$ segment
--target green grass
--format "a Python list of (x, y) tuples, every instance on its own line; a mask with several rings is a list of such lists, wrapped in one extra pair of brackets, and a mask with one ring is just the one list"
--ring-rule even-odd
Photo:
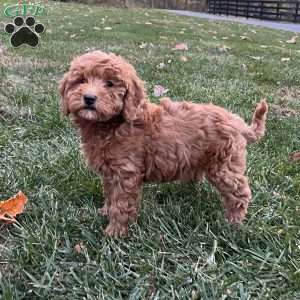
[[(300, 299), (300, 165), (287, 160), (289, 153), (300, 149), (299, 127), (300, 109), (300, 46), (285, 43), (294, 34), (232, 23), (210, 22), (199, 19), (177, 17), (160, 11), (107, 9), (73, 4), (50, 3), (48, 16), (39, 18), (48, 27), (38, 49), (23, 47), (16, 49), (10, 48), (8, 36), (1, 32), (0, 46), (6, 48), (0, 60), (0, 199), (6, 199), (21, 189), (29, 198), (26, 209), (15, 225), (0, 225), (0, 299), (294, 299)], [(158, 101), (153, 95), (154, 84), (161, 84), (170, 90), (168, 94), (175, 100), (190, 99), (196, 102), (215, 102), (250, 120), (255, 103), (266, 96), (270, 104), (267, 134), (261, 143), (249, 147), (248, 172), (254, 197), (245, 224), (238, 229), (230, 227), (224, 220), (219, 195), (209, 184), (145, 184), (142, 207), (138, 223), (130, 228), (130, 237), (124, 240), (114, 240), (103, 236), (103, 229), (108, 222), (96, 210), (104, 204), (99, 178), (87, 169), (79, 152), (78, 139), (68, 121), (60, 116), (57, 85), (73, 56), (93, 48), (119, 53), (132, 62), (145, 82), (151, 101)], [(190, 50), (182, 52), (171, 51), (177, 42), (186, 42)], [(85, 247), (79, 255), (73, 248), (77, 243), (83, 243)], [(180, 54), (188, 57), (189, 62), (180, 62)], [(167, 66), (162, 69), (156, 68), (162, 61)], [(280, 62), (283, 57), (290, 57), (290, 62)], [(222, 52), (223, 45), (231, 48)], [(241, 40), (240, 36), (246, 36), (250, 39)], [(138, 47), (143, 43), (147, 43), (145, 48)], [(0, 21), (7, 22), (2, 16)]]

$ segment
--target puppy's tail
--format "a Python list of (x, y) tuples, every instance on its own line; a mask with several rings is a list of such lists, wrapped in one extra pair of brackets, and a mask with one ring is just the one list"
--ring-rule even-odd
[(264, 136), (265, 132), (265, 127), (266, 119), (268, 111), (268, 107), (267, 103), (265, 99), (264, 99), (259, 103), (257, 105), (255, 111), (252, 118), (252, 122), (251, 124), (248, 128), (248, 130), (244, 131), (243, 134), (246, 139), (249, 143), (253, 143), (255, 142)]

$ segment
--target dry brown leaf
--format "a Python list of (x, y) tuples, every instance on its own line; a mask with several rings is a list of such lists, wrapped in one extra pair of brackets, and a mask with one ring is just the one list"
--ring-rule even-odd
[(283, 229), (279, 229), (277, 232), (278, 235), (280, 235), (285, 231)]
[(286, 41), (286, 43), (291, 44), (296, 44), (298, 36), (293, 36), (292, 38)]
[(86, 249), (86, 246), (82, 243), (84, 242), (81, 242), (77, 244), (74, 246), (74, 251), (78, 254), (79, 254)]
[(154, 95), (155, 97), (159, 97), (167, 93), (169, 90), (164, 87), (160, 85), (155, 85), (154, 88)]
[(259, 61), (263, 60), (263, 57), (257, 56), (248, 56), (254, 60)]
[(179, 43), (177, 44), (176, 44), (174, 48), (171, 49), (173, 50), (177, 50), (181, 51), (188, 50), (188, 48), (187, 44), (183, 43)]
[(290, 155), (290, 159), (294, 161), (299, 161), (300, 159), (300, 152), (295, 152), (297, 153), (294, 153)]
[(225, 45), (222, 45), (222, 46), (218, 48), (220, 52), (228, 52), (226, 51), (231, 50), (231, 48)]
[(252, 40), (248, 37), (246, 36), (240, 36), (240, 39), (243, 40), (250, 40), (248, 41)]
[(162, 62), (158, 64), (157, 67), (159, 69), (164, 69), (166, 66), (166, 64)]
[(6, 223), (12, 223), (16, 221), (15, 219), (16, 215), (17, 215), (23, 212), (25, 204), (26, 204), (28, 199), (21, 191), (16, 194), (16, 195), (12, 197), (7, 200), (3, 201), (0, 202), (0, 221), (2, 221)]
[(181, 55), (183, 56), (180, 56), (179, 60), (183, 62), (187, 62), (189, 60), (188, 57)]
[(247, 71), (248, 69), (247, 65), (245, 64), (241, 64), (241, 67), (243, 71)]
[(139, 48), (143, 49), (147, 47), (147, 43), (143, 42), (139, 45)]

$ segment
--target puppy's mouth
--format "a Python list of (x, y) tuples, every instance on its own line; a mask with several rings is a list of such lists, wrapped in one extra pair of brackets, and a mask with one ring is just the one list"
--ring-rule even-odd
[(77, 115), (82, 118), (89, 121), (96, 121), (98, 120), (98, 116), (95, 108), (91, 107), (83, 107), (82, 109), (77, 112)]
[(96, 108), (92, 106), (84, 106), (84, 109), (90, 111), (96, 111)]

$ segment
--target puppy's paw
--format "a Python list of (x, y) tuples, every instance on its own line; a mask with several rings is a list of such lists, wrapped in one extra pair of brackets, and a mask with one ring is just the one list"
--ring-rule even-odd
[(225, 217), (228, 222), (233, 225), (238, 225), (242, 224), (245, 217), (245, 210), (243, 209), (237, 209), (233, 211), (231, 211), (226, 213)]
[(128, 226), (126, 226), (119, 224), (109, 224), (105, 230), (105, 234), (108, 236), (116, 238), (122, 237), (121, 238), (128, 236)]

